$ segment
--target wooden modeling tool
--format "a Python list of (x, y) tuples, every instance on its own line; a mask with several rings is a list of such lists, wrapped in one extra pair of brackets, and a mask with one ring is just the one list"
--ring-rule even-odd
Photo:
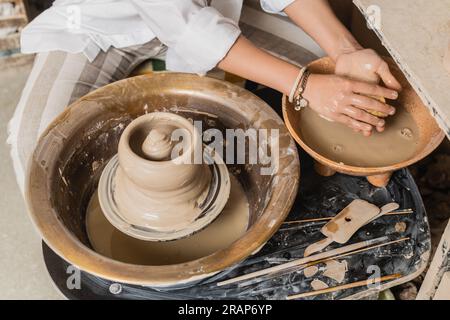
[(409, 240), (409, 238), (404, 238), (387, 242), (386, 242), (389, 238), (386, 236), (378, 238), (360, 242), (331, 250), (311, 256), (298, 259), (272, 267), (253, 272), (217, 283), (218, 286), (223, 286), (270, 274), (278, 274), (284, 270), (291, 269), (295, 267), (301, 268), (301, 266), (306, 267), (314, 265), (318, 263), (347, 256), (353, 254), (364, 252), (373, 249), (382, 247), (401, 242)]
[(368, 224), (377, 219), (394, 211), (399, 209), (400, 205), (396, 203), (388, 203), (382, 207), (379, 214), (367, 223)]
[[(242, 287), (269, 280), (285, 274), (298, 271), (329, 261), (346, 257), (395, 244), (410, 240), (408, 237), (390, 241), (384, 242), (388, 237), (379, 238), (362, 242), (335, 249), (309, 257), (300, 259), (287, 263), (257, 271), (223, 281), (218, 283), (217, 286), (222, 286), (237, 283), (239, 282), (239, 287)], [(354, 250), (355, 247), (361, 247), (358, 249)]]
[(319, 268), (316, 266), (309, 266), (311, 267), (307, 267), (303, 270), (305, 278), (310, 278), (317, 274), (319, 272)]
[(388, 204), (380, 208), (366, 201), (357, 199), (353, 201), (321, 229), (321, 233), (326, 236), (326, 238), (310, 245), (305, 249), (304, 256), (306, 257), (311, 255), (324, 249), (334, 242), (342, 244), (347, 243), (354, 234), (362, 227), (377, 218), (387, 213), (398, 209), (399, 205), (395, 203)]
[(368, 279), (347, 284), (329, 288), (327, 288), (310, 292), (303, 293), (295, 295), (288, 296), (286, 300), (291, 300), (320, 295), (328, 293), (331, 293), (343, 290), (371, 285), (372, 284), (380, 283), (397, 279), (403, 276), (400, 274), (395, 274), (382, 277), (372, 279)]
[(329, 288), (329, 286), (324, 282), (320, 280), (316, 279), (311, 282), (311, 284), (312, 288), (317, 291), (318, 291)]
[(306, 264), (314, 261), (326, 259), (334, 256), (353, 251), (367, 247), (388, 240), (388, 236), (375, 239), (361, 242), (344, 247), (335, 249), (322, 253), (312, 256), (299, 259), (286, 263), (247, 274), (235, 278), (220, 282), (216, 285), (222, 286), (261, 276), (272, 273), (278, 272), (284, 269), (288, 269), (294, 267)]
[[(327, 222), (333, 219), (335, 217), (325, 217), (321, 218), (316, 218), (297, 220), (290, 221), (286, 221), (282, 224), (286, 225), (303, 224), (318, 222)], [(402, 215), (406, 215), (410, 214), (414, 212), (412, 209), (402, 209), (404, 210), (400, 210), (386, 213), (385, 215), (388, 216)]]

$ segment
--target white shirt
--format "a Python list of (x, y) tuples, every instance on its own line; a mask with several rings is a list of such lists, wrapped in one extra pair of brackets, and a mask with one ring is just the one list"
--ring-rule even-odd
[[(22, 32), (21, 40), (22, 52), (31, 53), (59, 50), (74, 53), (83, 52), (89, 60), (93, 61), (100, 51), (105, 51), (112, 46), (119, 48), (143, 44), (157, 38), (168, 47), (166, 63), (169, 70), (203, 74), (212, 69), (224, 58), (240, 34), (238, 22), (244, 0), (212, 0), (210, 7), (207, 0), (56, 0), (51, 7), (31, 22)], [(295, 0), (260, 0), (263, 10), (272, 13), (279, 13)]]

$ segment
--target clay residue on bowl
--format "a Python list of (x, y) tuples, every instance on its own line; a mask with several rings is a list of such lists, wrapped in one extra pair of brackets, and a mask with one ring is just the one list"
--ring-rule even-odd
[(335, 122), (330, 122), (319, 116), (316, 112), (309, 108), (304, 109), (300, 118), (299, 129), (305, 142), (308, 146), (327, 158), (336, 162), (358, 167), (383, 167), (409, 160), (415, 155), (417, 150), (419, 137), (419, 130), (412, 116), (400, 106), (396, 115), (387, 119), (386, 129), (383, 133), (375, 132), (370, 137), (366, 137), (359, 133), (355, 133), (353, 130), (342, 124)]

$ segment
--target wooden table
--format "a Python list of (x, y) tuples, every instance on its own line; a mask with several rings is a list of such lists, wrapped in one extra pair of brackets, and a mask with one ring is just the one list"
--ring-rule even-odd
[(402, 70), (411, 84), (440, 125), (450, 139), (450, 72), (443, 67), (443, 58), (450, 42), (450, 0), (354, 0), (355, 4), (367, 19), (374, 18), (375, 24), (374, 30)]

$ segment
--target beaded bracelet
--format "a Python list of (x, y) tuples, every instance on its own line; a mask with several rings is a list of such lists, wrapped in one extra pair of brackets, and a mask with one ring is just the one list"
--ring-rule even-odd
[(294, 99), (295, 104), (294, 108), (297, 112), (304, 108), (308, 107), (309, 103), (307, 99), (303, 97), (303, 93), (305, 92), (307, 84), (310, 74), (311, 74), (307, 68), (306, 67), (304, 71), (302, 74), (301, 78), (299, 82), (298, 89), (296, 90), (297, 94)]
[(300, 71), (292, 88), (289, 97), (289, 102), (292, 103), (294, 102), (295, 95), (299, 86), (299, 85), (304, 73), (307, 69), (306, 67), (302, 67)]

